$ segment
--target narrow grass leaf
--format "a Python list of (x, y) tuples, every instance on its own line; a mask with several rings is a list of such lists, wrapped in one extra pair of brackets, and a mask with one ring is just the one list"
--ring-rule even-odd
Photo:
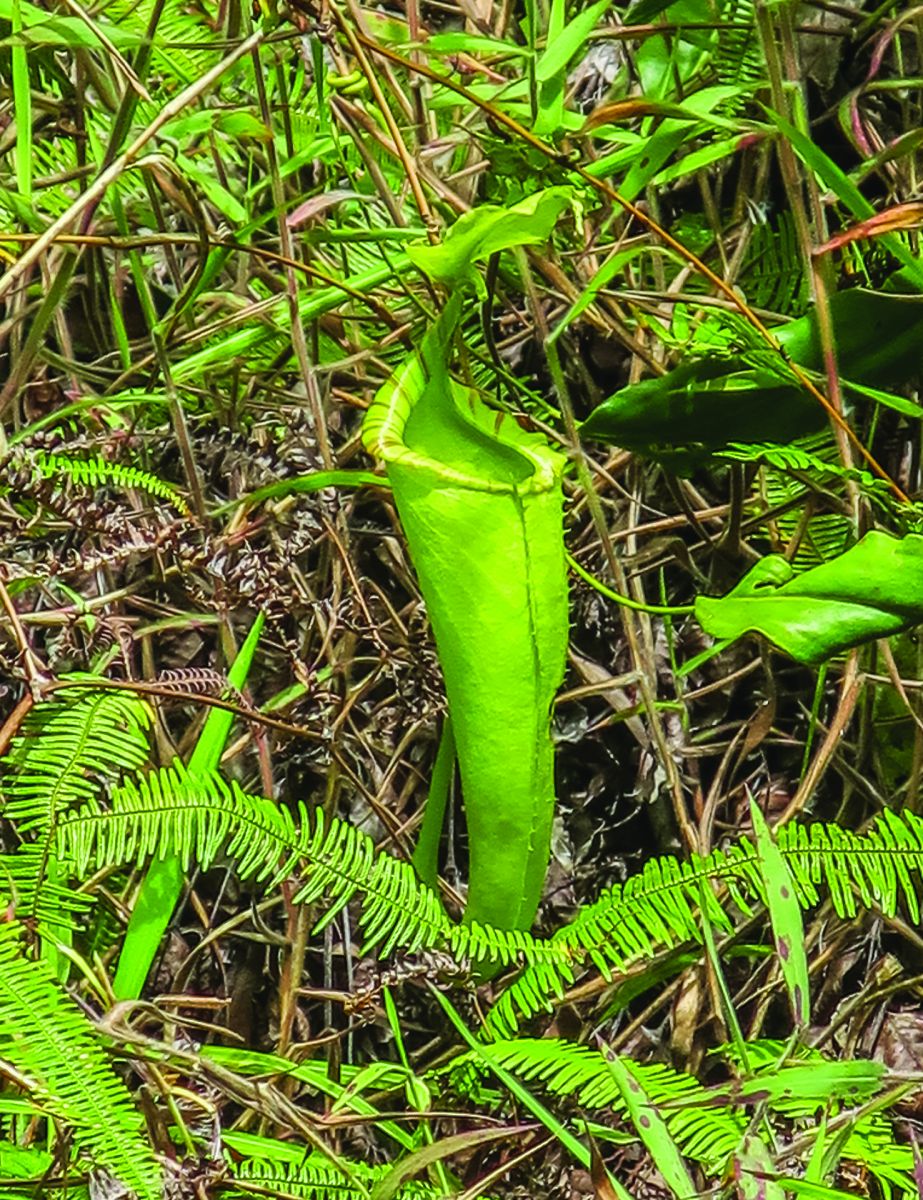
[(764, 815), (755, 800), (751, 796), (750, 813), (756, 839), (757, 851), (766, 891), (767, 903), (776, 949), (796, 1027), (805, 1029), (810, 1019), (810, 987), (802, 917), (794, 883), (785, 861), (774, 841)]

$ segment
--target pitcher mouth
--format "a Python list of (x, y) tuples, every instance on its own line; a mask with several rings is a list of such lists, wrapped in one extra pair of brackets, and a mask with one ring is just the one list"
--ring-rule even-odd
[[(454, 299), (427, 336), (421, 353), (413, 355), (376, 395), (363, 424), (362, 439), (365, 450), (390, 466), (405, 467), (434, 475), (442, 485), (452, 485), (473, 491), (527, 496), (549, 491), (557, 486), (566, 458), (547, 444), (542, 436), (525, 432), (511, 415), (488, 408), (474, 389), (456, 382), (438, 362), (445, 350), (446, 330), (454, 327), (459, 303)], [(427, 452), (426, 437), (413, 436), (414, 416), (432, 389), (440, 389), (451, 401), (451, 418), (460, 423), (459, 436), (475, 440), (479, 451), (488, 459), (492, 474), (478, 473)], [(432, 405), (440, 410), (437, 419), (448, 420), (444, 403)]]

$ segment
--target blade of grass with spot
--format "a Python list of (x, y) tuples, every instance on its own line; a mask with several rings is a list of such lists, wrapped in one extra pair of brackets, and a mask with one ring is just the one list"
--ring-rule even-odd
[(750, 811), (756, 840), (758, 858), (766, 889), (768, 909), (776, 948), (796, 1027), (806, 1027), (810, 1019), (810, 989), (801, 910), (791, 874), (773, 838), (763, 814), (755, 800), (751, 797)]
[[(152, 861), (138, 893), (129, 922), (113, 985), (114, 993), (119, 1000), (137, 998), (140, 994), (182, 890), (183, 870), (178, 856), (171, 856)], [(193, 775), (217, 769), (235, 714), (222, 709), (213, 708), (206, 719), (202, 732), (188, 763), (189, 773)], [(245, 684), (265, 618), (260, 612), (228, 673), (228, 684), (239, 691)]]
[(664, 1121), (628, 1063), (620, 1059), (602, 1039), (597, 1039), (600, 1050), (625, 1103), (630, 1120), (672, 1193), (679, 1200), (697, 1195), (697, 1188), (689, 1173), (684, 1160)]
[(765, 1144), (761, 1138), (752, 1134), (746, 1134), (743, 1139), (740, 1147), (733, 1157), (733, 1171), (740, 1200), (785, 1200), (786, 1193), (774, 1179), (774, 1164)]

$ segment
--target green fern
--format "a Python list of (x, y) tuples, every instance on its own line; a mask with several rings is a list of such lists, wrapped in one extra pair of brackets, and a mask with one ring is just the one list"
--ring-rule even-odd
[[(752, 915), (752, 902), (765, 903), (765, 892), (756, 850), (747, 838), (702, 858), (694, 854), (686, 863), (669, 858), (652, 859), (639, 874), (611, 888), (550, 939), (558, 952), (528, 964), (519, 978), (507, 988), (488, 1015), (489, 1026), (500, 1036), (509, 1035), (522, 1021), (543, 1010), (550, 1012), (572, 982), (580, 964), (593, 963), (607, 979), (633, 961), (686, 942), (701, 940), (700, 905), (704, 897), (712, 927), (729, 934), (734, 927), (728, 912)], [(893, 914), (902, 903), (915, 923), (920, 913), (913, 877), (923, 873), (923, 820), (909, 811), (899, 815), (885, 809), (865, 834), (857, 834), (835, 825), (787, 826), (777, 832), (778, 846), (795, 881), (798, 898), (804, 908), (818, 903), (822, 882), (839, 917), (854, 917), (860, 905)], [(719, 881), (727, 890), (727, 900), (721, 905), (708, 884)]]
[(448, 918), (437, 895), (418, 880), (411, 865), (377, 852), (370, 837), (336, 817), (327, 824), (320, 810), (309, 816), (303, 805), (298, 806), (299, 823), (274, 801), (248, 794), (216, 773), (190, 775), (179, 761), (170, 766), (138, 777), (113, 790), (108, 810), (86, 808), (72, 813), (58, 825), (58, 851), (80, 877), (103, 866), (143, 862), (153, 856), (177, 855), (186, 869), (193, 862), (207, 869), (220, 854), (232, 860), (241, 879), (251, 878), (267, 886), (302, 869), (306, 879), (293, 901), (310, 904), (326, 894), (327, 912), (317, 928), (322, 929), (355, 895), (364, 898), (361, 920), (367, 947), (386, 957), (399, 947), (411, 953), (424, 948), (445, 948), (458, 959), (537, 962), (560, 954), (552, 943), (542, 943), (521, 931), (501, 931), (477, 924), (458, 926)]
[[(154, 718), (145, 700), (130, 691), (86, 689), (63, 690), (30, 710), (2, 763), (3, 816), (12, 822), (22, 842), (16, 853), (0, 856), (0, 887), (14, 898), (20, 915), (35, 916), (51, 925), (66, 922), (69, 914), (86, 909), (89, 899), (59, 885), (53, 861), (53, 844), (58, 820), (82, 806), (98, 807), (100, 791), (123, 773), (139, 769), (150, 758), (147, 732)], [(70, 679), (91, 681), (93, 676), (73, 675)]]
[(55, 982), (47, 963), (27, 959), (19, 923), (0, 924), (0, 1061), (6, 1061), (29, 1086), (30, 1095), (40, 1108), (66, 1125), (77, 1145), (95, 1167), (103, 1169), (131, 1188), (141, 1200), (160, 1200), (160, 1170), (148, 1146), (142, 1121), (125, 1086), (113, 1072), (102, 1049), (95, 1028)]
[[(216, 775), (192, 777), (178, 764), (129, 782), (112, 793), (110, 810), (84, 808), (67, 816), (58, 826), (58, 852), (79, 876), (105, 866), (142, 861), (152, 855), (174, 854), (207, 867), (221, 853), (233, 861), (241, 877), (269, 883), (302, 868), (307, 879), (294, 898), (300, 903), (314, 902), (326, 894), (328, 909), (321, 926), (355, 896), (363, 896), (362, 926), (367, 944), (386, 956), (396, 949), (443, 948), (460, 958), (524, 961), (524, 972), (503, 994), (488, 1016), (493, 1031), (508, 1034), (523, 1019), (551, 1008), (580, 968), (593, 963), (606, 977), (629, 962), (700, 938), (703, 896), (712, 926), (730, 934), (733, 914), (752, 915), (752, 903), (766, 900), (758, 856), (749, 839), (683, 863), (669, 857), (652, 860), (639, 874), (609, 890), (544, 943), (524, 933), (458, 926), (449, 920), (435, 894), (418, 881), (409, 865), (376, 852), (370, 838), (335, 818), (327, 828), (319, 812), (311, 819), (301, 806), (298, 822), (275, 802), (250, 795)], [(790, 869), (803, 907), (815, 904), (823, 881), (839, 916), (855, 916), (859, 904), (893, 913), (901, 902), (916, 922), (919, 914), (913, 878), (923, 872), (923, 820), (913, 814), (884, 811), (866, 834), (854, 834), (835, 825), (789, 826), (778, 832), (778, 846)], [(722, 903), (707, 884), (722, 883), (728, 895)]]
[[(233, 1171), (234, 1180), (240, 1184), (238, 1195), (284, 1195), (313, 1200), (365, 1200), (376, 1182), (388, 1172), (389, 1166), (370, 1167), (366, 1164), (352, 1161), (347, 1164), (354, 1177), (367, 1187), (360, 1188), (346, 1181), (343, 1176), (329, 1160), (318, 1154), (301, 1154), (297, 1162), (250, 1159), (238, 1164)], [(402, 1185), (394, 1194), (395, 1200), (440, 1200), (443, 1194), (434, 1187), (421, 1183), (412, 1182)], [(249, 1190), (248, 1184), (257, 1185)]]
[(82, 875), (102, 864), (142, 862), (152, 856), (178, 855), (185, 869), (194, 861), (206, 870), (220, 853), (233, 860), (241, 878), (263, 883), (293, 875), (304, 861), (307, 877), (295, 900), (307, 904), (327, 892), (330, 920), (360, 889), (364, 896), (363, 923), (369, 946), (380, 946), (385, 956), (399, 945), (413, 949), (442, 942), (453, 928), (436, 895), (418, 883), (411, 866), (375, 852), (372, 841), (352, 826), (333, 818), (328, 829), (319, 810), (311, 820), (302, 805), (298, 827), (289, 812), (273, 801), (250, 795), (215, 774), (191, 776), (180, 762), (130, 781), (112, 793), (110, 810), (78, 811), (59, 826), (59, 849)]
[[(631, 1067), (683, 1155), (701, 1164), (710, 1176), (720, 1178), (726, 1173), (750, 1121), (744, 1109), (765, 1101), (770, 1112), (792, 1120), (816, 1123), (817, 1108), (828, 1104), (836, 1111), (851, 1099), (855, 1079), (867, 1068), (866, 1093), (873, 1096), (884, 1087), (884, 1072), (879, 1063), (850, 1062), (842, 1084), (838, 1080), (843, 1064), (827, 1061), (819, 1052), (801, 1048), (790, 1064), (780, 1067), (786, 1048), (777, 1042), (747, 1043), (748, 1058), (756, 1073), (748, 1089), (735, 1083), (705, 1088), (695, 1077), (661, 1064), (631, 1063)], [(608, 1109), (624, 1121), (628, 1110), (602, 1050), (553, 1038), (519, 1038), (495, 1042), (456, 1059), (442, 1070), (465, 1086), (470, 1070), (484, 1070), (479, 1064), (494, 1063), (531, 1083), (538, 1082), (552, 1095), (571, 1097), (585, 1110)], [(888, 1119), (877, 1115), (857, 1120), (843, 1146), (843, 1159), (864, 1165), (887, 1188), (894, 1186), (905, 1192), (912, 1190), (913, 1155), (909, 1147), (897, 1143)], [(814, 1096), (805, 1094), (805, 1066), (817, 1082)]]
[(854, 539), (854, 528), (850, 519), (843, 513), (819, 513), (804, 521), (802, 516), (803, 506), (813, 492), (823, 489), (840, 491), (845, 480), (854, 480), (871, 497), (889, 506), (887, 487), (864, 470), (843, 468), (836, 460), (836, 448), (828, 432), (802, 439), (790, 445), (760, 444), (734, 444), (719, 455), (732, 460), (763, 463), (761, 497), (771, 511), (779, 510), (772, 519), (776, 536), (786, 543), (798, 538), (792, 565), (796, 571), (807, 570), (844, 552)]
[[(456, 1059), (445, 1068), (449, 1075), (464, 1078), (465, 1073), (485, 1061), (513, 1072), (527, 1082), (539, 1082), (552, 1095), (573, 1097), (583, 1110), (609, 1109), (622, 1119), (626, 1116), (626, 1106), (604, 1055), (600, 1050), (554, 1038), (520, 1038), (484, 1045), (475, 1055), (469, 1052)], [(665, 1116), (669, 1130), (685, 1155), (702, 1163), (711, 1174), (719, 1174), (738, 1145), (746, 1128), (746, 1118), (724, 1105), (705, 1108), (676, 1109)], [(676, 1071), (665, 1065), (632, 1063), (632, 1068), (650, 1099), (658, 1107), (666, 1102), (679, 1103), (701, 1098), (705, 1089), (693, 1076)]]
[(720, 14), (716, 25), (717, 44), (713, 58), (714, 69), (721, 84), (740, 88), (740, 94), (725, 103), (730, 111), (740, 112), (746, 105), (750, 96), (765, 83), (765, 67), (755, 24), (755, 5), (753, 0), (721, 0), (719, 7)]
[(150, 473), (133, 466), (111, 462), (100, 458), (82, 460), (70, 458), (62, 454), (38, 454), (34, 462), (43, 476), (50, 478), (68, 477), (75, 485), (93, 489), (111, 485), (141, 490), (166, 501), (184, 515), (189, 515), (189, 506), (176, 488)]
[(752, 305), (790, 316), (799, 316), (804, 310), (807, 298), (806, 278), (794, 221), (790, 213), (782, 212), (771, 222), (758, 220), (752, 227), (749, 244), (741, 269), (739, 282)]

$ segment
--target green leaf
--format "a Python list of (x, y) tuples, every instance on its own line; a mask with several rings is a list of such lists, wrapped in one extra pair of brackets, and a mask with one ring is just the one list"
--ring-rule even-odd
[[(181, 892), (183, 880), (183, 864), (178, 854), (164, 855), (151, 864), (138, 892), (129, 922), (113, 985), (113, 991), (118, 999), (132, 999), (139, 996)], [(211, 708), (188, 765), (190, 775), (206, 774), (217, 769), (235, 715), (225, 709)], [(228, 673), (228, 682), (231, 688), (240, 690), (245, 684), (265, 618), (259, 612)]]
[[(827, 419), (817, 402), (789, 376), (781, 357), (777, 366), (750, 367), (742, 354), (723, 354), (686, 361), (665, 375), (625, 387), (603, 402), (582, 426), (581, 436), (657, 454), (662, 446), (697, 445), (713, 451), (733, 442), (785, 442), (823, 428)], [(856, 289), (834, 295), (830, 306), (838, 352), (838, 368), (845, 381), (864, 386), (903, 382), (918, 370), (920, 341), (923, 337), (923, 297)], [(773, 332), (792, 361), (810, 371), (822, 371), (823, 361), (817, 317), (813, 312)]]
[[(512, 418), (489, 410), (474, 391), (451, 380), (447, 367), (448, 341), (459, 315), (461, 300), (457, 292), (421, 350), (379, 393), (366, 417), (362, 435), (367, 451), (384, 460), (432, 625), (443, 670), (461, 777), (470, 844), (470, 878), (466, 919), (506, 928), (528, 928), (535, 914), (547, 868), (554, 803), (553, 750), (549, 732), (550, 705), (563, 674), (568, 635), (567, 589), (563, 542), (561, 474), (564, 460), (540, 437), (523, 432)], [(496, 247), (495, 230), (472, 232), (471, 245), (483, 250), (485, 237)], [(504, 228), (504, 245), (518, 225), (514, 222)], [(560, 193), (548, 211), (559, 211)]]
[(485, 54), (524, 57), (528, 54), (526, 48), (513, 42), (460, 31), (454, 31), (435, 34), (429, 37), (422, 44), (423, 50), (436, 54), (456, 54), (463, 51), (472, 54)]
[(763, 559), (723, 598), (698, 597), (695, 604), (695, 616), (707, 633), (717, 638), (737, 638), (748, 632), (758, 632), (799, 661), (814, 664), (870, 640), (897, 634), (923, 621), (923, 536), (913, 534), (901, 539), (879, 532), (871, 532), (844, 554), (797, 576), (785, 558), (774, 554)]
[[(851, 289), (831, 296), (830, 308), (837, 348), (838, 370), (845, 380), (873, 386), (904, 381), (919, 370), (919, 350), (923, 334), (923, 296)], [(814, 312), (775, 331), (777, 339), (794, 362), (810, 370), (823, 370), (822, 344)]]
[(685, 1097), (675, 1102), (665, 1102), (664, 1108), (680, 1107), (691, 1108), (703, 1105), (709, 1107), (768, 1105), (784, 1111), (792, 1104), (798, 1115), (806, 1115), (819, 1105), (834, 1101), (857, 1105), (881, 1091), (885, 1074), (884, 1064), (869, 1060), (843, 1061), (812, 1059), (812, 1061), (779, 1068), (773, 1065), (751, 1078), (709, 1089), (700, 1096)]
[(802, 918), (794, 883), (784, 859), (775, 843), (765, 818), (757, 803), (751, 797), (750, 812), (756, 839), (758, 857), (764, 880), (768, 907), (777, 953), (796, 1025), (804, 1029), (810, 1020), (810, 988)]
[(450, 229), (442, 243), (437, 245), (411, 245), (407, 247), (407, 255), (417, 267), (433, 279), (447, 286), (458, 285), (469, 280), (483, 290), (480, 277), (474, 270), (474, 263), (502, 250), (515, 246), (540, 244), (547, 240), (561, 213), (571, 202), (574, 194), (572, 188), (561, 186), (543, 190), (508, 208), (491, 205), (482, 205), (460, 217)]
[(618, 1088), (627, 1110), (627, 1114), (674, 1197), (679, 1198), (696, 1196), (699, 1192), (689, 1173), (683, 1158), (664, 1120), (647, 1094), (630, 1060), (623, 1060), (600, 1041), (600, 1047), (609, 1070)]
[[(32, 136), (32, 111), (29, 64), (26, 46), (17, 38), (11, 48), (12, 81), (16, 137), (15, 162), (17, 188), (25, 203), (30, 203), (32, 198), (32, 177), (33, 159)], [(15, 35), (23, 30), (23, 18), (21, 0), (12, 0), (12, 28)]]
[(775, 1166), (767, 1148), (764, 1139), (755, 1134), (747, 1133), (742, 1140), (740, 1148), (735, 1154), (733, 1160), (733, 1170), (740, 1200), (785, 1200), (785, 1192), (773, 1178)]
[(783, 442), (824, 427), (827, 418), (818, 404), (807, 394), (768, 370), (733, 370), (726, 358), (685, 363), (663, 376), (627, 386), (601, 404), (584, 423), (580, 431), (583, 438), (615, 443), (623, 448), (657, 453), (661, 447), (680, 447), (692, 444), (714, 451), (731, 442)]
[(549, 81), (557, 74), (564, 72), (571, 58), (582, 49), (590, 33), (611, 4), (612, 0), (598, 0), (595, 4), (579, 12), (564, 28), (559, 35), (549, 39), (547, 47), (536, 64), (536, 81), (543, 83)]

